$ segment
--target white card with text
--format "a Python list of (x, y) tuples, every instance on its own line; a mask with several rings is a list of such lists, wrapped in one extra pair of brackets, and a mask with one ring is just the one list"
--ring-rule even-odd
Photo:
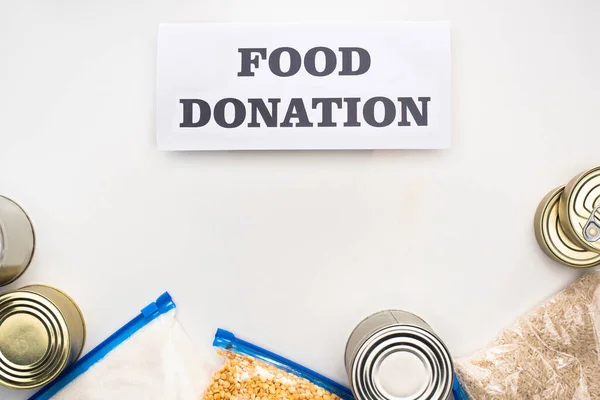
[(444, 22), (387, 22), (383, 23), (221, 24), (162, 24), (159, 29), (157, 71), (157, 143), (160, 150), (352, 149), (444, 149), (451, 145), (451, 64), (450, 25)]

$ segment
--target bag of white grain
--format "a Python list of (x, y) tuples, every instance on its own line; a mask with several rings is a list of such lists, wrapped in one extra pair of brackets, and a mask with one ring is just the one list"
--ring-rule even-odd
[(239, 400), (280, 400), (284, 399), (289, 400), (309, 399), (314, 400), (353, 400), (350, 389), (292, 361), (238, 338), (230, 332), (220, 329), (216, 333), (213, 344), (225, 358), (225, 365), (214, 373), (212, 382), (205, 391), (203, 400), (220, 400), (224, 399)]
[(191, 342), (175, 318), (175, 304), (168, 293), (164, 293), (155, 301), (143, 309), (140, 314), (70, 367), (56, 380), (32, 396), (29, 400), (101, 400), (116, 399), (139, 400), (199, 400), (214, 371), (219, 362), (211, 350), (205, 354), (198, 354)]
[(600, 370), (599, 361), (600, 335), (600, 272), (593, 272), (586, 275), (558, 294), (516, 321), (513, 326), (501, 332), (490, 346), (469, 357), (459, 360), (456, 364), (457, 374), (470, 398), (480, 400), (518, 399), (553, 400), (575, 400), (600, 399)]

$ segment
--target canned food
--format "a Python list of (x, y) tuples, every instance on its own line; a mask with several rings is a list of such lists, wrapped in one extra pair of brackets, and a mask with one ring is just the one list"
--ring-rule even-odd
[(354, 329), (347, 342), (345, 353), (345, 364), (351, 387), (357, 400), (453, 400), (452, 389), (454, 376), (452, 359), (445, 345), (435, 334), (429, 325), (416, 315), (401, 310), (385, 310), (372, 315), (364, 320)]
[(560, 222), (565, 233), (572, 241), (587, 250), (600, 253), (600, 167), (597, 167), (584, 172), (572, 179), (566, 186), (560, 200), (559, 209)]
[(86, 333), (84, 320), (80, 310), (74, 301), (62, 291), (46, 286), (34, 285), (0, 295), (0, 385), (18, 389), (30, 389), (40, 387), (53, 380), (69, 365), (78, 359), (83, 349)]
[(562, 186), (553, 190), (544, 197), (538, 207), (534, 219), (534, 228), (537, 241), (544, 252), (552, 258), (568, 266), (578, 268), (583, 268), (594, 267), (600, 265), (600, 254), (595, 252), (589, 251), (570, 240), (564, 232), (559, 221), (559, 203), (565, 186)]
[(13, 201), (0, 195), (0, 286), (6, 285), (17, 279), (25, 270), (28, 266), (32, 258), (34, 250), (35, 240), (33, 228), (29, 219), (24, 210)]

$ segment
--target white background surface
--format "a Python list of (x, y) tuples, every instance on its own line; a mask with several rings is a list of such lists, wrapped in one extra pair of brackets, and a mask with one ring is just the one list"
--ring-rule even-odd
[[(36, 282), (54, 285), (70, 293), (85, 311), (89, 330), (87, 350), (101, 341), (167, 288), (178, 302), (180, 320), (201, 351), (208, 351), (215, 328), (223, 327), (344, 382), (343, 351), (347, 336), (361, 318), (379, 309), (393, 307), (411, 310), (429, 321), (456, 356), (463, 356), (486, 344), (503, 326), (573, 280), (579, 274), (548, 259), (536, 245), (531, 220), (541, 196), (580, 171), (600, 163), (598, 125), (600, 3), (592, 0), (530, 1), (321, 1), (286, 2), (280, 1), (59, 1), (1, 1), (0, 6), (0, 193), (18, 201), (32, 215), (39, 243), (31, 269), (10, 289)], [(157, 25), (161, 22), (230, 21), (353, 20), (451, 20), (453, 39), (453, 148), (446, 151), (191, 153), (160, 153), (155, 148), (155, 52)], [(24, 398), (2, 390), (0, 398)]]

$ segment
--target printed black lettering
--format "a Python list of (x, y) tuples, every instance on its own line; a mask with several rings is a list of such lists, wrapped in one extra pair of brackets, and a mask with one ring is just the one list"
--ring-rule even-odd
[(308, 116), (302, 98), (292, 98), (289, 105), (287, 112), (283, 121), (280, 125), (280, 127), (291, 127), (294, 125), (289, 121), (293, 118), (297, 118), (298, 120), (294, 127), (312, 127), (313, 125), (308, 118)]
[[(211, 117), (211, 110), (210, 106), (206, 101), (197, 99), (181, 99), (180, 102), (183, 106), (183, 120), (180, 124), (180, 127), (190, 128), (203, 127), (210, 121)], [(199, 108), (200, 114), (198, 120), (194, 121), (193, 111), (196, 104)]]
[(411, 122), (407, 118), (409, 111), (417, 126), (428, 126), (428, 102), (432, 99), (429, 97), (419, 97), (418, 100), (421, 104), (422, 111), (419, 110), (413, 98), (407, 97), (400, 97), (397, 99), (401, 102), (402, 110), (401, 108), (402, 117), (401, 121), (397, 124), (400, 126), (411, 126)]
[(361, 98), (345, 98), (343, 99), (347, 106), (347, 120), (344, 124), (344, 127), (360, 127), (361, 123), (358, 120), (358, 105), (361, 101)]
[[(244, 121), (246, 117), (246, 109), (244, 103), (237, 99), (233, 98), (226, 98), (217, 102), (214, 108), (214, 119), (217, 124), (222, 127), (227, 128), (235, 128), (241, 125)], [(227, 122), (225, 116), (225, 108), (228, 104), (232, 104), (234, 107), (234, 120), (230, 123)]]
[[(369, 69), (371, 65), (371, 58), (369, 53), (365, 49), (357, 47), (343, 47), (338, 49), (342, 54), (342, 69), (339, 73), (339, 75), (360, 75), (366, 73)], [(353, 69), (352, 60), (352, 53), (357, 53), (359, 58), (359, 64), (357, 69)]]
[[(298, 51), (292, 48), (288, 47), (282, 47), (276, 49), (270, 54), (269, 59), (269, 67), (272, 73), (278, 76), (283, 77), (288, 77), (296, 74), (300, 70), (301, 66), (301, 57)], [(281, 69), (281, 56), (284, 52), (288, 53), (290, 57), (290, 66), (288, 71), (284, 72)]]
[[(307, 72), (312, 75), (320, 77), (330, 75), (335, 69), (337, 65), (337, 60), (336, 55), (333, 50), (326, 47), (316, 47), (309, 50), (306, 54), (304, 60), (304, 65)], [(316, 67), (316, 56), (321, 51), (325, 56), (325, 66), (322, 71), (319, 72)]]
[(251, 121), (248, 125), (248, 127), (259, 127), (261, 126), (257, 119), (257, 115), (259, 112), (264, 122), (267, 127), (277, 127), (278, 104), (282, 100), (278, 98), (269, 98), (268, 101), (271, 105), (271, 111), (269, 111), (263, 99), (256, 99), (247, 99), (251, 106)]
[[(370, 125), (376, 127), (384, 127), (390, 125), (394, 120), (396, 116), (396, 106), (393, 101), (386, 97), (374, 97), (365, 102), (363, 110), (363, 116), (366, 122)], [(384, 107), (384, 117), (381, 122), (377, 121), (374, 114), (375, 106), (378, 102), (382, 103)]]
[(319, 104), (321, 104), (322, 112), (322, 120), (316, 125), (319, 127), (334, 127), (338, 125), (332, 120), (332, 114), (333, 104), (335, 104), (339, 110), (342, 106), (342, 98), (314, 98), (312, 102), (312, 108), (316, 109)]
[[(250, 77), (255, 75), (251, 68), (251, 64), (257, 69), (259, 65), (259, 58), (265, 60), (267, 52), (266, 48), (241, 48), (237, 50), (241, 55), (241, 70), (236, 76), (243, 77)], [(252, 53), (258, 53), (253, 58)]]

